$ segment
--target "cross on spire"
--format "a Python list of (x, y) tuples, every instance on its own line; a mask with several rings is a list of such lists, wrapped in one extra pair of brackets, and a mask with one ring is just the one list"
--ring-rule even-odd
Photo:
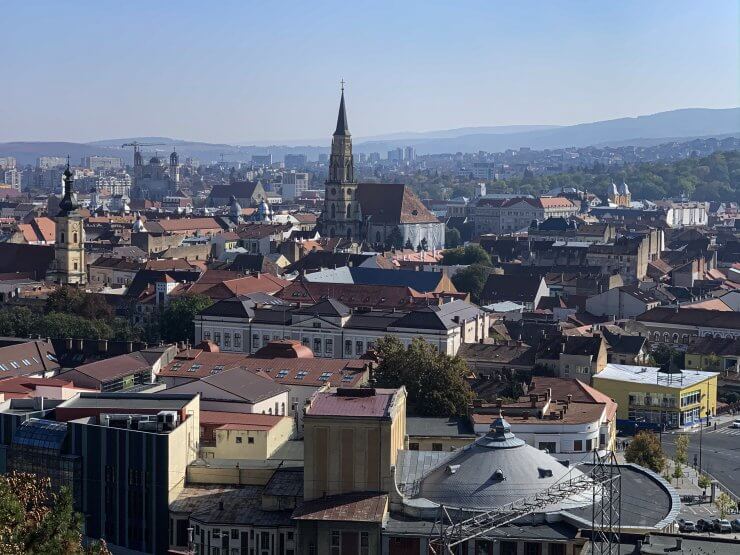
[(345, 83), (344, 79), (341, 79), (340, 81), (341, 87), (341, 91), (344, 92), (344, 87)]

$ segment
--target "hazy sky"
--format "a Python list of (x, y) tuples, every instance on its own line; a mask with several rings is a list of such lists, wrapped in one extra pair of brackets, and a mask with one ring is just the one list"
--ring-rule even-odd
[(149, 135), (244, 144), (250, 141), (328, 137), (334, 128), (341, 77), (347, 81), (348, 122), (355, 137), (400, 131), (421, 131), (468, 126), (523, 124), (568, 124), (644, 114), (685, 107), (727, 107), (740, 105), (739, 13), (737, 0), (541, 1), (320, 1), (108, 1), (10, 0), (2, 4), (0, 112), (0, 140), (86, 140)]

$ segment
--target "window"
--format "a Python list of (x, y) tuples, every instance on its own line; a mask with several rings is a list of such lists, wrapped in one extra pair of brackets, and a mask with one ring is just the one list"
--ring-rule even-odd
[(252, 337), (252, 349), (254, 350), (258, 348), (259, 348), (259, 334), (253, 334)]
[(206, 340), (210, 340), (211, 338), (211, 332), (209, 331), (204, 331), (203, 334), (203, 339)]
[(224, 346), (228, 348), (229, 347), (231, 346), (231, 334), (225, 332), (224, 335)]
[(219, 332), (215, 332), (214, 335), (214, 342), (218, 345), (222, 344), (221, 343), (221, 333)]
[(364, 345), (363, 341), (356, 341), (356, 349), (355, 353), (356, 355), (360, 355), (364, 354)]
[(587, 439), (586, 442), (586, 450), (587, 452), (591, 452), (593, 449), (593, 440), (591, 439)]
[(433, 443), (432, 446), (432, 451), (441, 451), (443, 450), (443, 446), (442, 443)]
[(254, 437), (249, 437), (247, 438), (248, 440), (247, 444), (254, 444)]
[(242, 437), (240, 436), (236, 436), (236, 442), (237, 444), (241, 444), (242, 442)]
[(270, 336), (268, 335), (263, 335), (262, 340), (262, 345), (265, 346), (269, 343), (270, 339)]
[(557, 451), (555, 442), (539, 442), (538, 445), (538, 449), (542, 451), (546, 451), (548, 453), (556, 453)]
[(333, 340), (331, 339), (326, 339), (325, 342), (325, 354), (329, 356), (333, 356)]
[(239, 333), (235, 333), (234, 336), (234, 347), (237, 348), (241, 348), (241, 334)]
[(345, 340), (344, 348), (345, 354), (346, 355), (351, 355), (352, 353), (352, 341), (350, 340)]
[(340, 532), (336, 531), (332, 531), (331, 536), (331, 555), (341, 555), (341, 539)]
[(314, 338), (313, 343), (313, 349), (314, 353), (320, 354), (321, 352), (322, 342), (320, 338)]
[(419, 443), (409, 443), (409, 450), (414, 451), (418, 451), (419, 449)]
[(583, 449), (583, 444), (582, 440), (575, 440), (573, 444), (574, 445), (573, 450), (577, 452), (581, 452)]

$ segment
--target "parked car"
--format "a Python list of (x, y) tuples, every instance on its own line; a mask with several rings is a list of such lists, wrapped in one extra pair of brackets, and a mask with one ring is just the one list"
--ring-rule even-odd
[(700, 532), (705, 532), (713, 530), (713, 526), (711, 522), (707, 520), (703, 519), (699, 519), (696, 524), (696, 530)]
[(696, 525), (692, 520), (679, 519), (679, 530), (682, 532), (693, 532), (697, 531)]
[(731, 425), (732, 428), (740, 428), (740, 419), (735, 419)]
[(722, 533), (727, 533), (732, 532), (732, 528), (730, 522), (726, 519), (715, 519), (711, 522), (713, 523), (714, 531)]
[(733, 531), (740, 532), (740, 518), (731, 521), (731, 526)]

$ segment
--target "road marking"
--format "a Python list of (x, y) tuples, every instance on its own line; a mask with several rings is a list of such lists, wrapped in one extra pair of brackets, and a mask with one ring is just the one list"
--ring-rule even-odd
[(712, 434), (716, 434), (731, 435), (736, 436), (740, 435), (740, 429), (736, 428), (732, 428), (726, 427), (728, 428), (724, 428), (707, 432), (708, 433)]

